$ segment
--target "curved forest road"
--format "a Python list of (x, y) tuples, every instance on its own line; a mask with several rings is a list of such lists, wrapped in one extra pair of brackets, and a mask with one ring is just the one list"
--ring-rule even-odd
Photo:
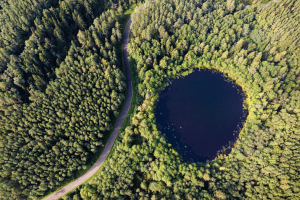
[(101, 167), (108, 155), (112, 147), (125, 118), (129, 110), (131, 104), (132, 98), (132, 81), (131, 77), (129, 64), (128, 57), (127, 47), (129, 39), (131, 21), (131, 17), (127, 24), (124, 32), (123, 41), (123, 57), (126, 74), (127, 80), (127, 95), (126, 102), (121, 114), (120, 115), (112, 133), (100, 157), (92, 167), (83, 175), (67, 185), (58, 191), (50, 195), (43, 200), (54, 200), (59, 198), (65, 194), (66, 194), (80, 185), (90, 178), (91, 176), (95, 174), (100, 167)]

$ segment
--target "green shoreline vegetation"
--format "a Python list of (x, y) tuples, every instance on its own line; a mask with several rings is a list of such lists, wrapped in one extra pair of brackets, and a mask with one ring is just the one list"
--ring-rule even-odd
[[(89, 180), (61, 198), (66, 200), (99, 199), (286, 199), (300, 199), (300, 155), (299, 151), (300, 139), (300, 2), (296, 0), (281, 0), (277, 3), (262, 9), (258, 6), (245, 9), (235, 0), (159, 0), (155, 1), (121, 0), (114, 4), (109, 1), (85, 0), (70, 0), (52, 1), (47, 4), (41, 0), (37, 1), (39, 6), (30, 6), (26, 11), (26, 0), (18, 3), (14, 0), (4, 0), (1, 4), (0, 17), (1, 99), (0, 132), (0, 197), (7, 199), (39, 198), (47, 194), (50, 190), (61, 186), (67, 178), (88, 169), (93, 162), (88, 163), (109, 134), (113, 124), (112, 120), (118, 116), (124, 97), (123, 93), (126, 88), (119, 49), (122, 40), (123, 10), (133, 9), (130, 43), (128, 47), (134, 94), (132, 104), (116, 140), (104, 164)], [(222, 72), (243, 88), (247, 97), (248, 117), (238, 139), (228, 155), (223, 155), (211, 162), (199, 164), (184, 162), (156, 126), (154, 111), (158, 93), (165, 85), (167, 80), (197, 68), (212, 69)], [(8, 18), (18, 15), (10, 13), (21, 13), (18, 20)], [(36, 8), (37, 16), (33, 15)]]

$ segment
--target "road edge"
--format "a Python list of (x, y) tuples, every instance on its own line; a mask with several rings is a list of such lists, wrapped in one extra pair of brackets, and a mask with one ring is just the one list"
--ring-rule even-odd
[(68, 193), (80, 185), (84, 183), (94, 175), (104, 163), (109, 154), (112, 147), (118, 135), (120, 129), (126, 117), (131, 105), (132, 99), (133, 94), (132, 83), (130, 68), (129, 64), (127, 48), (129, 40), (131, 20), (131, 18), (129, 18), (124, 31), (122, 46), (123, 54), (123, 59), (125, 70), (126, 76), (127, 90), (126, 101), (123, 109), (119, 117), (112, 133), (100, 157), (90, 169), (84, 174), (67, 185), (59, 190), (44, 198), (44, 200), (55, 200), (59, 198)]

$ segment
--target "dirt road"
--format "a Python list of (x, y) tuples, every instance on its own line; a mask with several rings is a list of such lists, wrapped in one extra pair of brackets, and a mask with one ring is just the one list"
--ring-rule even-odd
[(54, 200), (59, 198), (65, 194), (69, 192), (83, 183), (87, 180), (94, 174), (95, 174), (100, 167), (101, 167), (108, 155), (111, 149), (125, 118), (129, 110), (131, 104), (132, 98), (132, 82), (128, 58), (127, 46), (128, 44), (130, 31), (131, 19), (129, 19), (124, 32), (123, 41), (123, 56), (126, 74), (127, 80), (127, 93), (126, 102), (121, 114), (107, 143), (103, 152), (100, 157), (97, 161), (86, 173), (69, 184), (58, 191), (45, 198), (44, 200)]

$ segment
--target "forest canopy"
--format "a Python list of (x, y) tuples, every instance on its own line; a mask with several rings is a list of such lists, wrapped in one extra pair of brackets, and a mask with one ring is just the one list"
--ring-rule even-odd
[[(2, 42), (1, 51), (6, 53), (1, 59), (3, 66), (0, 77), (2, 81), (0, 85), (1, 92), (0, 139), (0, 199), (22, 199), (39, 197), (60, 186), (65, 180), (74, 178), (76, 172), (87, 169), (91, 157), (98, 152), (99, 148), (104, 145), (102, 138), (110, 134), (114, 121), (118, 117), (121, 105), (125, 97), (124, 92), (126, 88), (125, 77), (122, 71), (119, 48), (122, 38), (122, 29), (121, 24), (123, 17), (122, 8), (109, 10), (109, 2), (91, 0), (77, 1), (27, 1), (7, 1), (3, 3), (0, 37), (4, 38)], [(23, 19), (22, 12), (26, 17), (27, 23), (18, 20)]]
[[(118, 50), (122, 36), (123, 11), (132, 3), (139, 3), (132, 15), (131, 38), (128, 47), (129, 57), (133, 78), (135, 101), (129, 125), (119, 135), (105, 164), (90, 181), (82, 185), (61, 199), (276, 199), (300, 199), (299, 167), (300, 163), (299, 145), (300, 140), (300, 2), (296, 0), (282, 0), (268, 6), (245, 7), (236, 0), (161, 0), (141, 2), (133, 0), (116, 2), (92, 0), (64, 0), (56, 1), (28, 0), (24, 1), (4, 0), (0, 2), (0, 39), (0, 110), (0, 196), (4, 199), (17, 199), (38, 198), (61, 185), (65, 179), (73, 177), (75, 173), (86, 168), (90, 157), (103, 145), (102, 138), (108, 134), (124, 100), (125, 80)], [(154, 111), (159, 91), (166, 87), (166, 80), (177, 77), (195, 68), (216, 70), (238, 82), (248, 96), (248, 118), (230, 154), (220, 155), (212, 161), (200, 164), (185, 162), (171, 146), (157, 126)]]
[[(138, 7), (132, 15), (131, 38), (128, 48), (131, 64), (134, 69), (134, 76), (137, 80), (136, 89), (137, 93), (136, 97), (137, 101), (131, 123), (120, 136), (113, 152), (104, 168), (90, 181), (61, 199), (111, 199), (115, 198), (134, 199), (294, 199), (300, 198), (299, 166), (300, 162), (299, 145), (300, 134), (299, 130), (300, 96), (299, 86), (300, 82), (300, 27), (300, 2), (295, 0), (284, 0), (270, 6), (245, 8), (233, 0), (224, 1), (180, 0), (160, 0), (148, 2)], [(230, 155), (220, 155), (213, 161), (199, 165), (184, 162), (164, 137), (163, 132), (158, 129), (154, 115), (154, 111), (159, 91), (166, 86), (166, 80), (177, 77), (194, 68), (212, 69), (222, 72), (240, 84), (248, 96), (248, 118)]]

